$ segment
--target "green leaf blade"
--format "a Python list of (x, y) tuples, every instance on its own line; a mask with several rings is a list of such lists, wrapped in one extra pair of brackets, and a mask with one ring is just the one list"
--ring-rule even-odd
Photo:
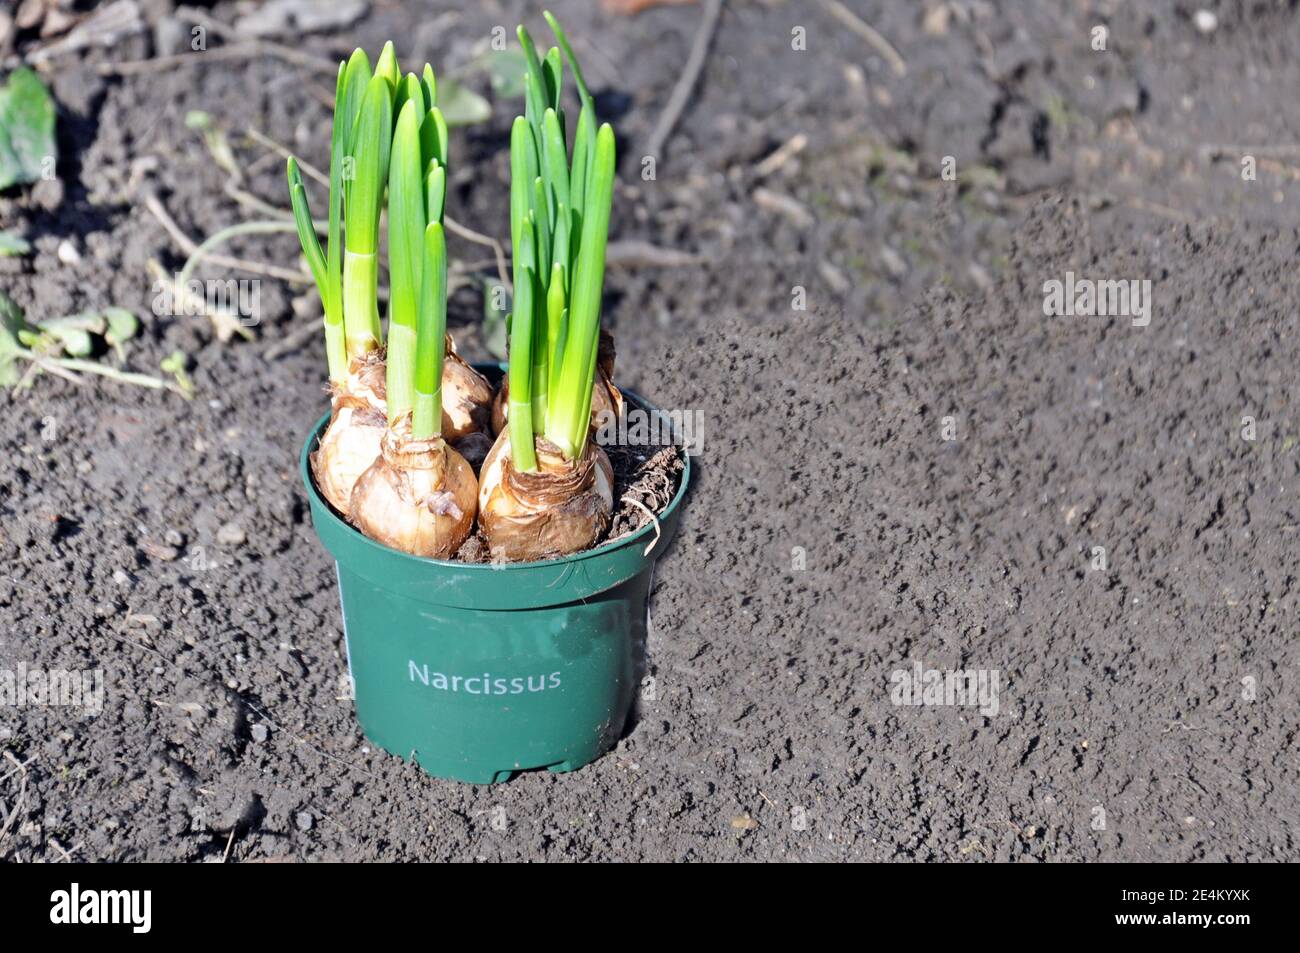
[(300, 243), (322, 299), (322, 303), (328, 305), (331, 292), (330, 277), (325, 258), (316, 234), (301, 175), (296, 159), (292, 156), (287, 159), (287, 175), (292, 209)]
[(611, 128), (605, 123), (598, 131), (593, 152), (593, 174), (587, 186), (586, 213), (583, 222), (576, 267), (573, 274), (567, 337), (558, 393), (553, 396), (553, 405), (559, 405), (548, 422), (547, 437), (575, 457), (583, 453), (590, 428), (590, 405), (595, 366), (609, 221), (611, 212), (615, 161), (615, 139)]
[(412, 435), (418, 439), (428, 439), (441, 430), (441, 383), (445, 349), (447, 288), (447, 262), (444, 230), (440, 222), (428, 224), (424, 238), (424, 280), (422, 288), (415, 377), (416, 400)]
[(594, 117), (594, 103), (579, 63), (565, 34), (558, 21), (548, 9), (543, 15), (551, 29), (573, 73), (583, 108), (591, 107)]

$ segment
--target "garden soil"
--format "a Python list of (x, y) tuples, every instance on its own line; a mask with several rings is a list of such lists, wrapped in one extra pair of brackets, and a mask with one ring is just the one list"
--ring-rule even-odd
[[(264, 278), (254, 340), (219, 341), (204, 317), (154, 316), (151, 260), (174, 273), (185, 256), (144, 202), (151, 193), (193, 239), (260, 214), (239, 200), (185, 117), (202, 110), (227, 134), (240, 166), (238, 190), (284, 206), (283, 158), (246, 136), (250, 127), (324, 165), (331, 76), (275, 57), (198, 63), (141, 75), (111, 75), (100, 64), (152, 57), (167, 27), (59, 61), (60, 179), (0, 197), (0, 225), (26, 233), (34, 254), (0, 260), (0, 287), (34, 319), (118, 303), (146, 319), (126, 365), (148, 373), (176, 349), (186, 353), (196, 397), (41, 375), (28, 391), (0, 394), (0, 669), (101, 671), (102, 713), (34, 705), (0, 707), (0, 857), (17, 861), (96, 860), (1296, 860), (1300, 809), (1296, 608), (1300, 423), (1293, 408), (1300, 354), (1296, 164), (1299, 15), (1292, 4), (949, 3), (845, 3), (898, 49), (902, 73), (823, 3), (728, 3), (699, 83), (661, 156), (641, 154), (687, 58), (701, 11), (688, 5), (580, 22), (578, 2), (556, 4), (623, 146), (605, 316), (618, 340), (618, 383), (699, 419), (702, 444), (677, 537), (655, 570), (647, 676), (632, 720), (613, 751), (572, 775), (531, 772), (491, 789), (440, 781), (373, 747), (358, 730), (348, 689), (333, 566), (314, 536), (295, 466), (303, 437), (328, 405), (310, 292)], [(350, 30), (310, 35), (293, 45), (327, 60), (395, 36), (403, 63), (426, 57), (493, 100), (493, 119), (455, 135), (449, 213), (481, 233), (507, 234), (508, 123), (518, 103), (494, 97), (479, 63), (492, 31), (518, 15), (490, 4), (420, 17), (384, 3)], [(1044, 285), (1067, 277), (1149, 281), (1149, 316), (1045, 316)], [(452, 332), (470, 359), (488, 358), (478, 277), (451, 299)], [(297, 240), (291, 234), (240, 238), (231, 253), (292, 268)], [(926, 673), (962, 670), (984, 681), (983, 697), (925, 695)], [(491, 250), (457, 238), (451, 253), (475, 275), (491, 275)], [(169, 23), (166, 2), (146, 4), (152, 23)], [(213, 17), (236, 20), (236, 5), (215, 3)]]

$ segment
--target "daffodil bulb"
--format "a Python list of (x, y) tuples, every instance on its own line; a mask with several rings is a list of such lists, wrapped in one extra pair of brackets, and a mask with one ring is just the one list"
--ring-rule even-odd
[(582, 551), (591, 547), (608, 528), (613, 506), (613, 469), (605, 452), (589, 439), (579, 460), (567, 460), (556, 446), (543, 438), (535, 438), (536, 471), (520, 473), (512, 464), (509, 430), (501, 432), (483, 464), (478, 495), (479, 523), (494, 558), (512, 561), (536, 560)]
[(489, 424), (493, 394), (492, 388), (487, 379), (472, 368), (457, 352), (452, 337), (448, 333), (441, 380), (442, 408), (442, 436), (454, 445), (471, 434), (485, 432)]
[(382, 432), (379, 455), (357, 481), (350, 502), (350, 520), (367, 536), (394, 549), (428, 558), (449, 559), (455, 554), (473, 529), (478, 485), (470, 465), (439, 435), (424, 440), (411, 437), (411, 417), (409, 413)]
[(384, 397), (384, 363), (382, 351), (371, 351), (352, 360), (347, 377), (342, 384), (333, 385), (331, 399), (332, 413), (330, 422), (310, 460), (317, 487), (330, 504), (344, 516), (348, 516), (352, 491), (358, 479), (380, 454), (380, 443), (386, 424), (386, 409)]

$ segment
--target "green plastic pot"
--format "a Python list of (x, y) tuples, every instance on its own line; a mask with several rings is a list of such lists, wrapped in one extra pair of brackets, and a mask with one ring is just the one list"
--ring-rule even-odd
[[(523, 769), (574, 770), (594, 760), (617, 740), (631, 709), (637, 684), (637, 660), (646, 638), (647, 600), (655, 561), (673, 537), (692, 468), (688, 455), (678, 492), (659, 517), (659, 538), (650, 524), (630, 536), (564, 558), (519, 564), (471, 564), (415, 557), (370, 540), (340, 517), (316, 489), (307, 460), (329, 420), (327, 414), (316, 423), (304, 443), (299, 464), (316, 532), (336, 563), (348, 664), (354, 686), (357, 718), (366, 736), (381, 749), (415, 762), (435, 777), (482, 784), (504, 782)], [(652, 414), (657, 410), (634, 394), (624, 392), (629, 401)], [(499, 365), (479, 366), (479, 370), (499, 378)]]

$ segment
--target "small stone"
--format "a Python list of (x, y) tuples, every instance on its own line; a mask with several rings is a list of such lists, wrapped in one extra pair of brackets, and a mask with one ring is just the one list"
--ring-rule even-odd
[(993, 283), (990, 275), (982, 266), (972, 261), (968, 266), (968, 273), (972, 282), (979, 291), (986, 291), (991, 288)]
[(239, 523), (229, 522), (221, 526), (216, 538), (219, 545), (234, 546), (242, 545), (246, 540), (246, 535)]
[(112, 578), (115, 583), (120, 586), (130, 586), (132, 582), (130, 575), (120, 569), (116, 569), (113, 573)]
[(843, 295), (851, 291), (851, 285), (848, 279), (840, 269), (832, 263), (824, 259), (818, 263), (818, 269), (822, 278), (834, 293)]
[(179, 551), (176, 547), (167, 545), (150, 539), (145, 539), (140, 544), (141, 550), (154, 559), (166, 562), (173, 561), (179, 557)]
[(69, 240), (63, 240), (57, 247), (57, 256), (62, 263), (66, 265), (75, 265), (81, 262), (81, 255), (76, 246)]
[(947, 33), (952, 11), (946, 2), (941, 4), (929, 10), (925, 15), (922, 22), (923, 30), (928, 34), (935, 36), (942, 36)]
[(881, 263), (890, 276), (895, 279), (903, 277), (908, 271), (907, 263), (899, 253), (885, 244), (881, 247), (879, 255)]
[(170, 546), (180, 547), (184, 542), (184, 536), (178, 531), (174, 529), (168, 529), (164, 534), (163, 538), (165, 543)]
[(1218, 20), (1216, 14), (1207, 9), (1201, 9), (1196, 11), (1193, 17), (1194, 24), (1198, 31), (1207, 35), (1214, 32), (1218, 26)]
[(268, 740), (269, 736), (269, 730), (265, 724), (258, 723), (251, 726), (251, 736), (257, 743), (262, 743)]
[(314, 822), (314, 817), (309, 813), (304, 811), (298, 812), (295, 819), (297, 827), (302, 831), (306, 832), (312, 829)]
[(321, 311), (321, 303), (318, 295), (314, 290), (293, 298), (291, 302), (291, 307), (296, 317), (303, 319), (320, 317)]
[(764, 187), (759, 187), (753, 191), (753, 200), (762, 209), (780, 215), (788, 220), (798, 229), (807, 230), (815, 225), (816, 219), (801, 202), (788, 195), (771, 190)]

